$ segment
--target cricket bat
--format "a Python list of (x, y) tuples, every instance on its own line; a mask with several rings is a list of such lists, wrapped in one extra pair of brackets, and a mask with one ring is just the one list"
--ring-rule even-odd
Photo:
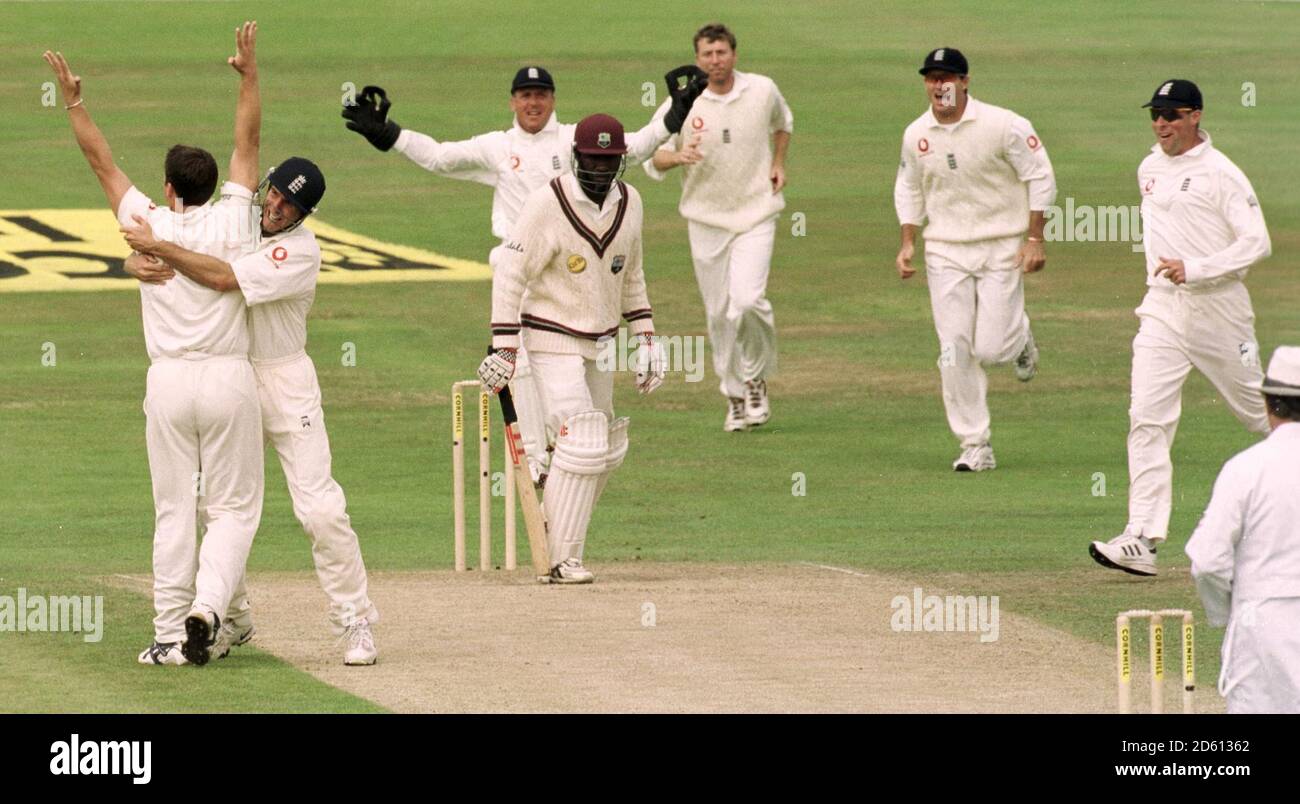
[(549, 550), (546, 521), (526, 458), (526, 453), (517, 421), (517, 415), (509, 388), (505, 387), (498, 393), (507, 435), (510, 465), (515, 477), (515, 487), (518, 494), (528, 538), (533, 568), (538, 577), (547, 576), (550, 570)]

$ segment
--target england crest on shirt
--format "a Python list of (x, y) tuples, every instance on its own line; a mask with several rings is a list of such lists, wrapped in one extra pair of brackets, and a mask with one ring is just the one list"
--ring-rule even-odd
[(611, 272), (614, 274), (618, 274), (624, 268), (625, 262), (625, 255), (618, 255), (613, 258), (611, 265)]

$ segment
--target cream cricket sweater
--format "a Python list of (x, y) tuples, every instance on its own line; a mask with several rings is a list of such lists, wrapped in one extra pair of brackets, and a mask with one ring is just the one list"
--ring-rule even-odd
[(525, 331), (523, 346), (532, 351), (575, 353), (595, 360), (598, 338), (616, 335), (622, 320), (626, 320), (632, 335), (654, 331), (642, 263), (642, 201), (636, 190), (618, 181), (600, 208), (583, 193), (573, 175), (567, 173), (534, 192), (525, 203), (506, 249), (507, 257), (494, 273), (491, 327), (495, 348), (519, 348), (521, 329)]
[[(768, 77), (736, 71), (734, 88), (724, 96), (706, 89), (695, 101), (679, 135), (672, 140), (678, 150), (695, 137), (699, 137), (698, 147), (704, 158), (698, 164), (682, 166), (683, 189), (678, 212), (688, 220), (742, 234), (784, 209), (784, 195), (772, 192), (770, 177), (772, 162), (772, 134), (777, 131), (793, 132), (793, 116), (775, 83)], [(650, 177), (660, 180), (664, 175), (648, 160), (644, 165)], [(661, 119), (670, 105), (666, 102), (655, 114)]]
[(970, 99), (960, 121), (952, 126), (941, 125), (929, 109), (905, 129), (902, 157), (895, 187), (895, 204), (900, 224), (919, 225), (928, 218), (923, 235), (929, 241), (970, 242), (1021, 235), (1027, 231), (1029, 210), (1047, 210), (1057, 195), (1054, 174), (1046, 150), (1029, 121), (1009, 110)]

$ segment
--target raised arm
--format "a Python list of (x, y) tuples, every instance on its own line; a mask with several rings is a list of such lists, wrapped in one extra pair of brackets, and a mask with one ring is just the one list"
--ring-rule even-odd
[(45, 51), (43, 57), (52, 69), (60, 85), (69, 115), (69, 120), (81, 151), (97, 178), (115, 215), (124, 196), (131, 187), (132, 182), (115, 164), (107, 141), (90, 116), (81, 94), (81, 77), (73, 74), (62, 53)]
[(229, 180), (245, 187), (251, 191), (256, 191), (260, 178), (258, 169), (260, 142), (261, 110), (259, 78), (255, 55), (255, 42), (257, 30), (257, 22), (246, 22), (236, 30), (236, 55), (228, 58), (228, 63), (241, 77), (235, 117), (234, 140), (234, 151), (230, 160)]

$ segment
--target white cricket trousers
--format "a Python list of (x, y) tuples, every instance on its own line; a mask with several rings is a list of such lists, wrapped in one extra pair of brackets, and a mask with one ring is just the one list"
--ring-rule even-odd
[(773, 217), (742, 234), (688, 220), (688, 233), (695, 273), (704, 304), (715, 372), (719, 377), (721, 394), (738, 399), (745, 395), (745, 381), (764, 379), (776, 371), (776, 334), (773, 308), (765, 294), (774, 245), (777, 218)]
[[(535, 385), (528, 353), (521, 345), (517, 351), (515, 372), (509, 384), (516, 411), (520, 434), (531, 471), (535, 479), (548, 471), (549, 458), (547, 448), (550, 444), (541, 405), (540, 395)], [(500, 244), (489, 253), (489, 261), (494, 273), (503, 260), (511, 259), (515, 252)]]
[(1128, 530), (1158, 542), (1167, 538), (1171, 510), (1173, 470), (1170, 453), (1181, 412), (1181, 391), (1185, 380), (1193, 366), (1211, 381), (1232, 413), (1253, 432), (1267, 434), (1270, 430), (1261, 393), (1250, 386), (1262, 380), (1254, 328), (1254, 316), (1247, 288), (1240, 282), (1233, 282), (1221, 288), (1203, 293), (1151, 287), (1136, 312), (1141, 324), (1134, 341), (1131, 383), (1130, 430), (1127, 443), (1130, 481)]
[(1243, 601), (1233, 599), (1231, 617), (1222, 642), (1219, 693), (1225, 697), (1229, 714), (1300, 714), (1300, 630), (1295, 626), (1300, 620), (1300, 597)]
[[(340, 633), (358, 618), (376, 622), (380, 615), (368, 596), (367, 577), (357, 537), (346, 511), (346, 495), (331, 475), (331, 455), (321, 401), (321, 394), (313, 362), (304, 351), (284, 358), (253, 362), (261, 405), (263, 430), (278, 454), (291, 497), (294, 513), (310, 540), (317, 576), (329, 603), (329, 617), (335, 632)], [(227, 615), (237, 626), (247, 626), (252, 619), (243, 578)]]
[[(627, 447), (625, 419), (617, 428), (613, 426), (613, 372), (599, 368), (598, 361), (575, 354), (531, 351), (535, 386), (539, 394), (547, 428), (556, 435), (556, 453), (551, 462), (551, 470), (543, 498), (543, 508), (547, 517), (552, 567), (570, 558), (582, 559), (590, 517), (610, 475), (621, 463)], [(566, 429), (566, 423), (587, 419), (591, 411), (598, 411), (604, 416), (596, 431), (584, 424)], [(612, 442), (620, 446), (611, 451)]]
[(940, 343), (939, 365), (944, 405), (950, 428), (965, 449), (990, 442), (990, 415), (987, 403), (987, 376), (984, 366), (1009, 362), (1023, 352), (1031, 327), (1025, 310), (1022, 273), (1015, 263), (1023, 238), (1016, 236), (966, 243), (931, 241), (925, 243), (926, 270), (935, 327)]
[(148, 370), (145, 402), (146, 438), (155, 507), (153, 562), (156, 641), (166, 643), (185, 641), (184, 620), (194, 605), (224, 613), (244, 572), (246, 561), (260, 520), (263, 497), (262, 429), (253, 369), (245, 356), (220, 356), (201, 359), (159, 359)]

